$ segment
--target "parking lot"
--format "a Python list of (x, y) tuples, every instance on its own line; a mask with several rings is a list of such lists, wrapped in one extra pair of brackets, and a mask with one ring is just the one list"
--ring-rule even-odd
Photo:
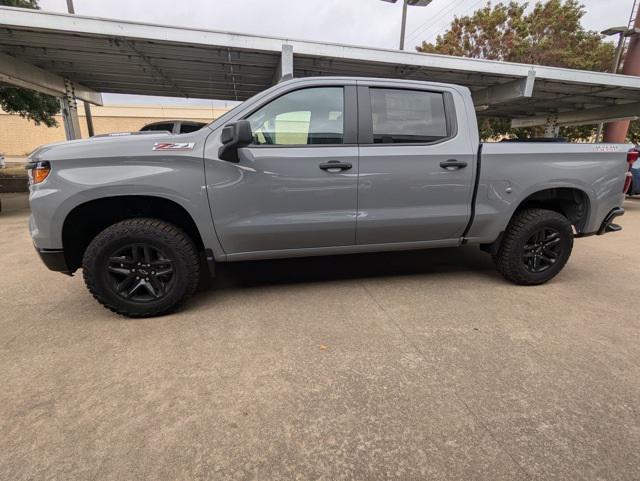
[(130, 320), (112, 314), (93, 301), (79, 275), (71, 278), (47, 271), (32, 248), (26, 225), (28, 213), (25, 195), (3, 195), (0, 232), (0, 479), (327, 479), (638, 480), (640, 466), (640, 200), (627, 200), (622, 233), (577, 240), (569, 265), (552, 283), (537, 287), (518, 287), (505, 282), (494, 270), (489, 257), (475, 248), (244, 263), (220, 266), (214, 285), (200, 291), (181, 312), (157, 319)]

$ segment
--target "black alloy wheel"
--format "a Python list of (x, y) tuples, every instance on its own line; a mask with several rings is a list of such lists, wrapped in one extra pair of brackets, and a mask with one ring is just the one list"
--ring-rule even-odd
[(82, 266), (85, 283), (95, 299), (107, 308), (119, 314), (131, 317), (150, 317), (166, 314), (174, 311), (195, 292), (199, 282), (200, 260), (197, 248), (192, 239), (180, 228), (163, 220), (148, 218), (133, 218), (116, 223), (106, 228), (91, 241), (84, 254)]
[(160, 299), (168, 293), (175, 281), (173, 262), (158, 248), (145, 244), (132, 244), (119, 249), (110, 256), (106, 267), (111, 281), (111, 286), (115, 293), (125, 299), (137, 302), (147, 302)]
[(561, 258), (563, 245), (561, 242), (561, 235), (559, 231), (553, 228), (542, 228), (531, 236), (524, 245), (522, 259), (527, 270), (533, 273), (540, 273), (545, 271), (550, 268)]
[(527, 208), (516, 212), (506, 229), (497, 253), (492, 256), (497, 269), (505, 278), (518, 285), (538, 285), (549, 281), (561, 271), (569, 259), (572, 249), (574, 236), (571, 223), (565, 216), (558, 212), (546, 209), (536, 208)]

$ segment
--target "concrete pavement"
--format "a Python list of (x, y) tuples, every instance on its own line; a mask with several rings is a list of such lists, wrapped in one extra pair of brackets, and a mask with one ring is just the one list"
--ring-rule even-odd
[(628, 200), (621, 233), (577, 240), (570, 263), (554, 281), (541, 287), (518, 287), (505, 282), (493, 269), (489, 257), (474, 248), (259, 262), (223, 265), (211, 288), (199, 292), (182, 312), (156, 319), (130, 320), (116, 316), (94, 302), (78, 276), (71, 278), (47, 271), (33, 251), (27, 230), (25, 196), (3, 196), (0, 232), (0, 479), (168, 479), (263, 480), (305, 479), (410, 480), (639, 480), (640, 472), (640, 200)]

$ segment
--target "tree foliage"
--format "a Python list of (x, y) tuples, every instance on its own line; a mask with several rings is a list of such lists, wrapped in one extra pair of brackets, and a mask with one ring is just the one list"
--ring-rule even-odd
[(38, 0), (1, 0), (0, 5), (4, 6), (24, 8), (39, 9)]
[[(455, 17), (448, 31), (437, 37), (435, 43), (423, 42), (416, 50), (423, 52), (513, 62), (596, 71), (607, 71), (611, 66), (615, 49), (613, 44), (603, 41), (603, 37), (596, 32), (585, 30), (581, 23), (586, 10), (577, 0), (548, 0), (536, 2), (530, 10), (528, 3), (499, 3), (493, 6), (489, 3), (469, 16)], [(519, 137), (540, 136), (542, 128), (511, 129), (508, 119), (487, 117), (479, 120), (482, 138), (487, 138), (505, 135)], [(578, 128), (563, 128), (560, 135), (575, 139), (585, 139), (593, 135), (596, 126), (583, 126)], [(630, 130), (630, 137), (640, 141), (640, 128), (635, 121)]]
[(627, 135), (627, 139), (628, 141), (637, 145), (640, 145), (640, 121), (634, 121), (630, 123), (630, 127)]
[[(59, 111), (59, 101), (54, 97), (26, 89), (7, 86), (0, 86), (0, 106), (4, 111), (17, 114), (32, 121), (37, 125), (42, 123), (50, 127), (58, 125), (54, 117)], [(0, 0), (0, 5), (5, 6), (38, 9), (38, 0)]]

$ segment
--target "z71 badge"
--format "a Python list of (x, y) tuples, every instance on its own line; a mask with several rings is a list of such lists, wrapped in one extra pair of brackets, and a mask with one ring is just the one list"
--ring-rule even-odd
[(152, 150), (157, 151), (188, 151), (193, 150), (195, 143), (182, 143), (160, 142), (155, 142)]

